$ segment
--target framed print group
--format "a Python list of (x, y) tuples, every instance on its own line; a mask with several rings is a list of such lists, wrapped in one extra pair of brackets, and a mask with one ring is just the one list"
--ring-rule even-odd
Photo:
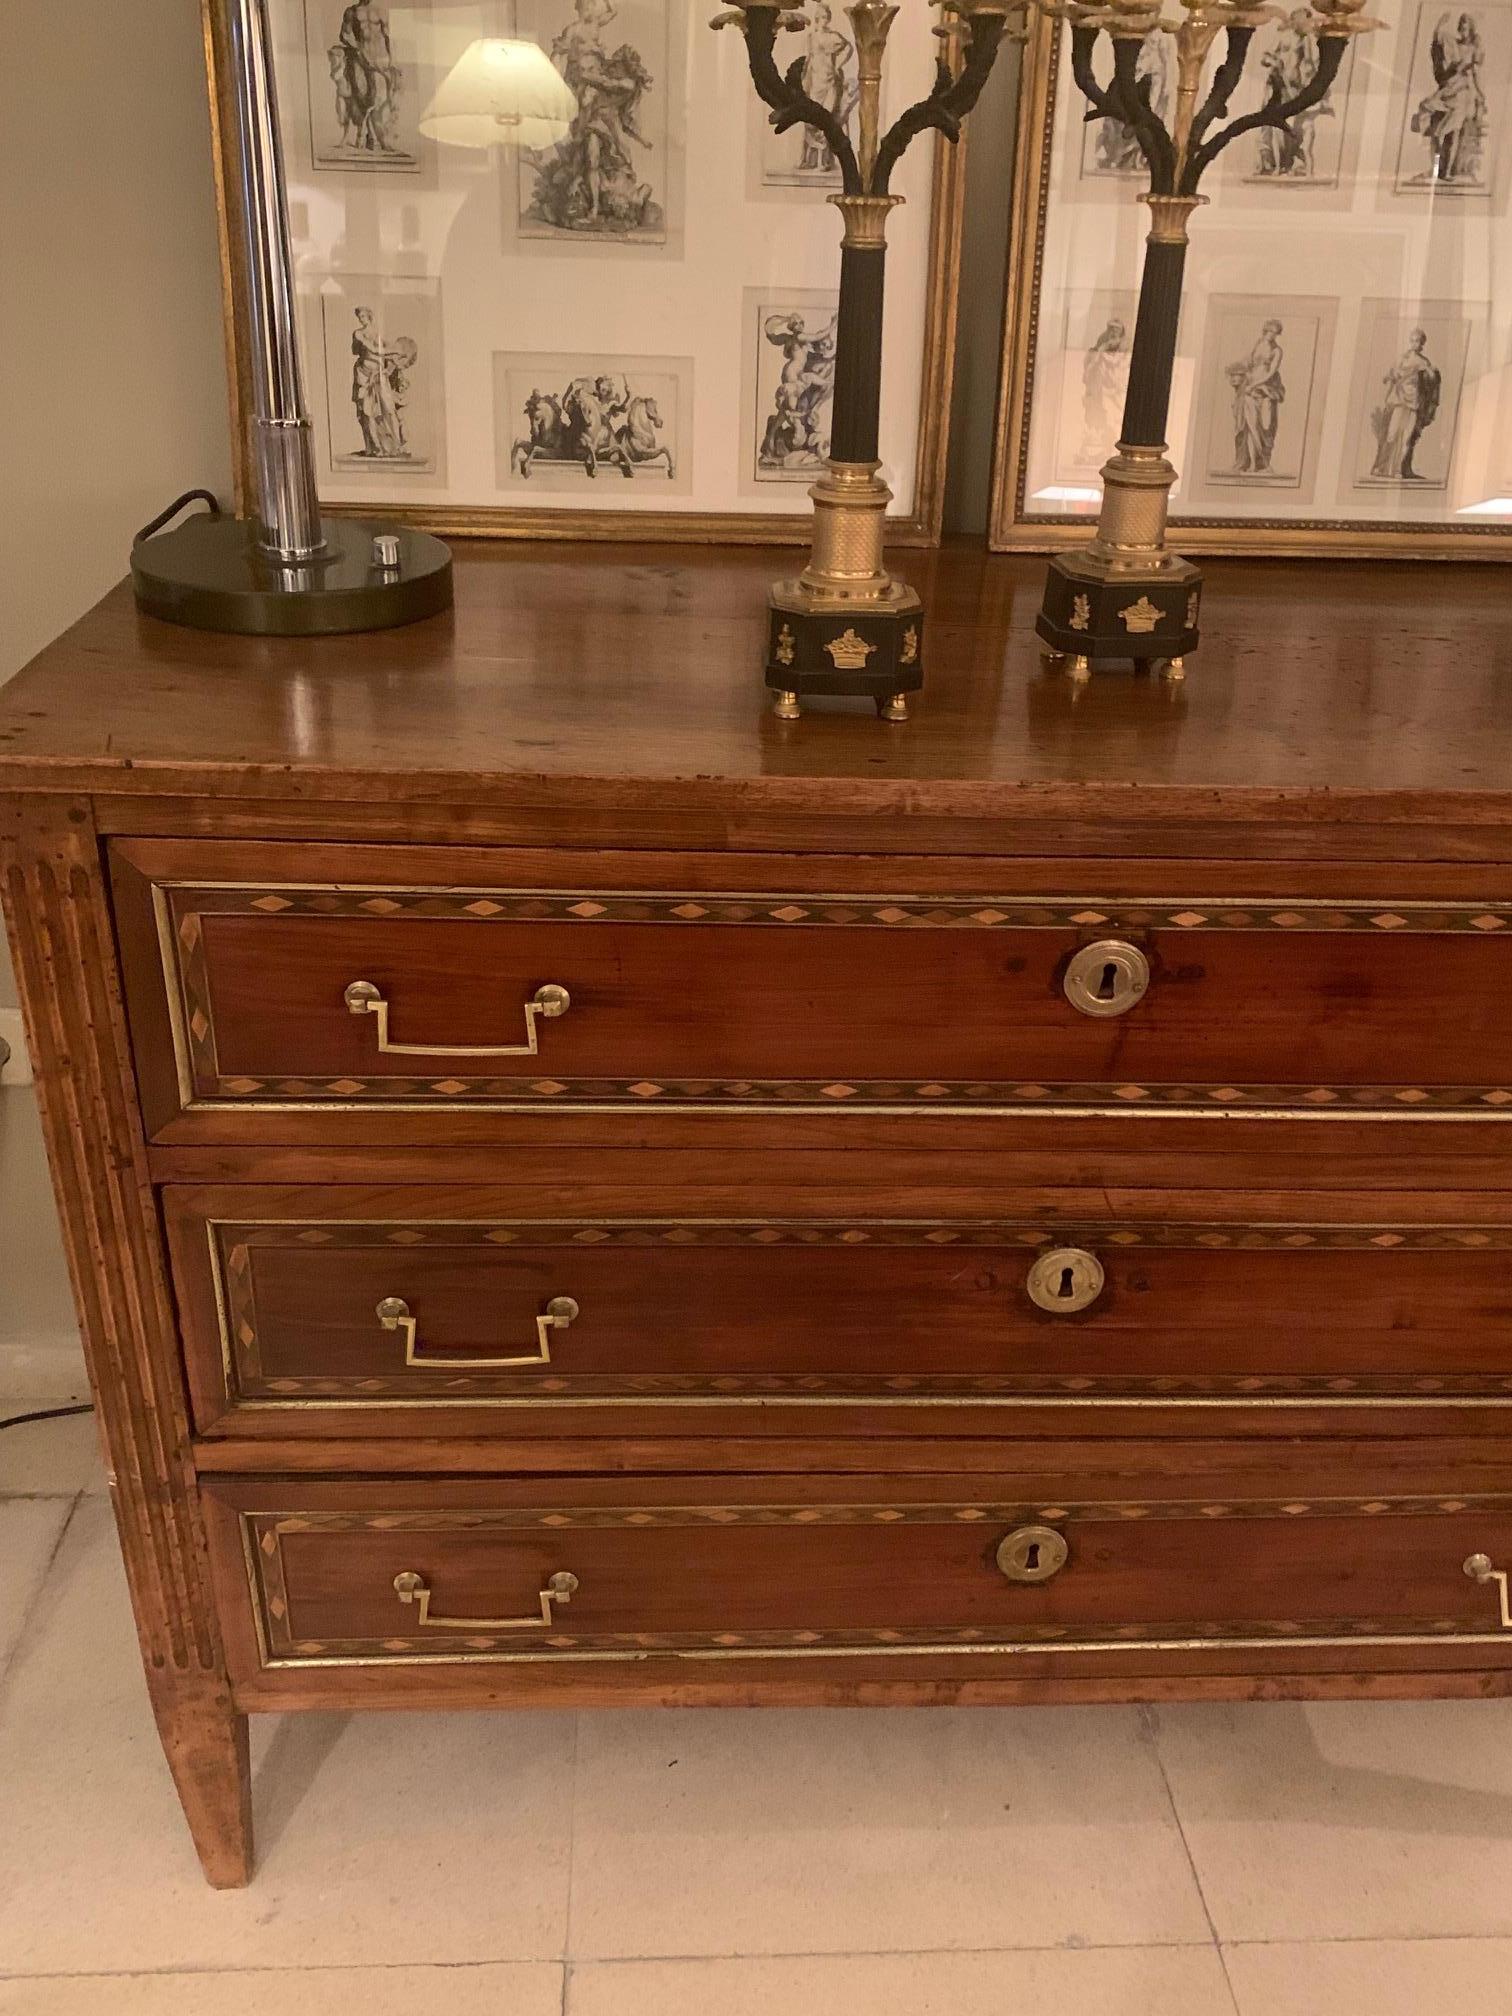
[[(765, 540), (806, 537), (812, 518), (806, 490), (828, 453), (842, 219), (826, 199), (840, 185), (833, 160), (805, 127), (777, 137), (750, 88), (740, 37), (712, 35), (698, 0), (269, 0), (305, 375), (325, 506), (359, 508), (452, 535)], [(904, 544), (939, 538), (963, 180), (955, 148), (912, 150), (894, 181), (905, 202), (890, 233), (881, 456), (895, 498), (889, 536)], [(425, 106), (475, 39), (534, 40), (573, 91), (577, 109), (565, 138), (543, 148), (438, 145), (420, 129)], [(831, 0), (804, 0), (803, 26), (783, 35), (781, 61), (803, 60), (809, 93), (854, 116), (858, 61), (849, 22)], [(236, 264), (238, 185), (223, 152), (217, 159), (240, 488), (245, 465), (246, 283)], [(896, 90), (926, 85), (935, 65), (931, 13), (921, 0), (896, 23)], [(227, 102), (225, 0), (204, 0), (214, 108)]]
[[(1382, 26), (1352, 44), (1329, 95), (1288, 129), (1255, 129), (1220, 157), (1192, 225), (1170, 417), (1173, 544), (1192, 553), (1512, 557), (1512, 0), (1400, 0)], [(1041, 18), (1032, 32), (1021, 77), (1008, 295), (989, 539), (997, 550), (1047, 552), (1085, 538), (1099, 515), (1101, 466), (1117, 441), (1149, 210), (1138, 200), (1149, 179), (1132, 134), (1112, 120), (1086, 121), (1060, 22)], [(1257, 110), (1273, 76), (1292, 93), (1312, 76), (1318, 53), (1306, 8), (1283, 9), (1258, 30), (1233, 112)], [(1152, 33), (1139, 62), (1158, 112), (1175, 91), (1169, 37)]]

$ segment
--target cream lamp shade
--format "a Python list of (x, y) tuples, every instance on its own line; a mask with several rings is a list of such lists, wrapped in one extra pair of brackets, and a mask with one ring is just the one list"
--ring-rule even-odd
[(419, 131), (438, 142), (476, 148), (500, 146), (546, 147), (566, 136), (577, 108), (575, 97), (542, 49), (527, 39), (481, 38), (473, 41), (443, 81), (419, 121)]

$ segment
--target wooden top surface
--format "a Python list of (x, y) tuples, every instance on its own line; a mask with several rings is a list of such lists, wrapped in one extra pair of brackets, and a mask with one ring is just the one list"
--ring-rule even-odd
[(455, 616), (377, 635), (289, 643), (216, 637), (140, 618), (123, 584), (0, 694), (0, 789), (322, 802), (406, 800), (458, 806), (636, 803), (686, 810), (701, 801), (910, 816), (1097, 816), (1376, 819), (1512, 825), (1512, 575), (1496, 566), (1213, 562), (1207, 570), (1203, 644), (1176, 690), (1117, 668), (1081, 688), (1043, 669), (1034, 629), (1044, 564), (961, 547), (894, 558), (927, 598), (927, 686), (908, 725), (888, 727), (867, 712), (811, 713), (795, 725), (772, 719), (761, 680), (766, 585), (794, 556), (769, 550), (458, 544)]

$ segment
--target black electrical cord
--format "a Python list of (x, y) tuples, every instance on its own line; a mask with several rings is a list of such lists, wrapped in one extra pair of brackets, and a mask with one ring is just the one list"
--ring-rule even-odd
[(82, 1403), (55, 1408), (33, 1411), (0, 1420), (0, 1430), (36, 1422), (81, 1415), (93, 1412), (91, 1403)]
[(182, 511), (191, 503), (202, 502), (208, 506), (208, 516), (218, 517), (222, 515), (219, 503), (213, 492), (203, 488), (194, 488), (180, 495), (136, 534), (133, 545), (141, 545), (161, 531)]

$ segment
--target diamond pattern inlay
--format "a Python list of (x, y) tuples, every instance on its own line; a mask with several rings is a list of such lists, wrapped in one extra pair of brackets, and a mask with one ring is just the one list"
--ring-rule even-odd
[(405, 919), (468, 919), (485, 929), (502, 920), (623, 921), (688, 929), (731, 922), (778, 930), (881, 928), (969, 930), (982, 933), (1062, 931), (1069, 945), (1078, 932), (1249, 932), (1509, 936), (1512, 903), (1410, 899), (1396, 904), (1304, 898), (1291, 901), (958, 895), (788, 895), (770, 892), (574, 891), (425, 887), (378, 888), (290, 884), (266, 888), (208, 884), (167, 888), (182, 1010), (181, 1030), (196, 1102), (231, 1099), (254, 1102), (370, 1101), (390, 1106), (424, 1102), (522, 1108), (544, 1101), (603, 1108), (700, 1103), (730, 1108), (853, 1109), (908, 1106), (1008, 1109), (1030, 1106), (1065, 1112), (1120, 1108), (1150, 1115), (1224, 1107), (1291, 1114), (1365, 1115), (1426, 1119), (1465, 1114), (1503, 1124), (1512, 1114), (1512, 1085), (1413, 1083), (1346, 1085), (1074, 1081), (953, 1081), (942, 1076), (819, 1082), (760, 1078), (617, 1080), (452, 1074), (445, 1077), (222, 1073), (217, 1060), (214, 1005), (201, 928), (206, 915), (357, 916), (393, 920), (396, 946)]

